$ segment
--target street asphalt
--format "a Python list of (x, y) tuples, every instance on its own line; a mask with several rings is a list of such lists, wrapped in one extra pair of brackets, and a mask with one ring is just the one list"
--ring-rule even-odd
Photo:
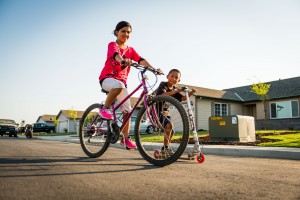
[[(228, 145), (213, 145), (205, 144), (202, 149), (203, 155), (215, 155), (234, 156), (264, 158), (289, 159), (294, 160), (300, 160), (300, 148), (278, 147), (270, 147), (250, 146)], [(79, 143), (79, 138), (75, 136), (34, 136), (38, 139), (58, 141), (64, 142)], [(186, 152), (190, 152), (193, 147), (193, 144), (188, 144), (187, 149), (186, 147)], [(115, 147), (125, 148), (118, 143), (111, 145)]]

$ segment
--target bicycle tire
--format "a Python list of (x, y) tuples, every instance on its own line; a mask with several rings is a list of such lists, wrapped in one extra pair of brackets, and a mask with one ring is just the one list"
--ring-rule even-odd
[[(186, 111), (180, 102), (176, 99), (170, 96), (158, 95), (149, 100), (147, 108), (151, 116), (151, 122), (153, 122), (154, 129), (154, 133), (146, 135), (141, 135), (140, 131), (140, 125), (142, 121), (150, 117), (146, 114), (147, 112), (145, 106), (142, 107), (138, 114), (136, 119), (135, 126), (134, 134), (137, 147), (139, 152), (144, 159), (150, 163), (156, 166), (165, 166), (171, 164), (177, 160), (183, 153), (187, 145), (189, 136), (189, 123)], [(166, 108), (161, 112), (156, 114), (154, 113), (160, 110), (158, 104), (163, 106), (168, 105), (169, 109), (168, 113), (173, 115), (170, 118), (172, 126), (172, 140), (166, 139), (171, 143), (169, 148), (173, 150), (173, 154), (167, 155), (162, 156), (164, 152), (161, 152), (160, 148), (164, 145), (164, 141), (167, 137), (164, 131), (168, 130), (162, 126), (163, 120), (158, 120), (158, 118), (163, 119), (164, 115), (159, 113), (164, 113)]]
[[(111, 123), (107, 120), (102, 119), (100, 115), (99, 114), (99, 109), (100, 109), (102, 105), (97, 103), (93, 104), (86, 109), (80, 121), (79, 135), (80, 141), (81, 146), (86, 155), (92, 158), (96, 158), (101, 156), (108, 148), (110, 143), (108, 135), (109, 133), (109, 123)], [(106, 122), (106, 127), (105, 125)]]

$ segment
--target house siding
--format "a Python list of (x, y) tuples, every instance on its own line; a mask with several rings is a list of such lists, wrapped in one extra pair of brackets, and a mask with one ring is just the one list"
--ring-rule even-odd
[(229, 103), (230, 105), (231, 113), (230, 111), (229, 115), (243, 115), (243, 108), (242, 104), (234, 103)]
[[(69, 118), (69, 125), (68, 132), (77, 132), (77, 124), (81, 123), (80, 122), (80, 119), (78, 119), (75, 121), (75, 125), (74, 122), (73, 118), (71, 121)], [(75, 126), (76, 123), (76, 127)]]
[(264, 104), (263, 102), (260, 102), (256, 103), (256, 112), (257, 110), (256, 114), (257, 112), (256, 116), (256, 119), (259, 120), (263, 120), (265, 118), (264, 109)]
[(58, 120), (57, 132), (64, 132), (64, 129), (68, 129), (68, 120), (66, 116), (62, 114), (61, 114), (57, 120)]
[(197, 130), (201, 129), (206, 130), (208, 130), (208, 120), (211, 115), (211, 103), (212, 101), (205, 99), (197, 99), (196, 114), (197, 114), (196, 119)]

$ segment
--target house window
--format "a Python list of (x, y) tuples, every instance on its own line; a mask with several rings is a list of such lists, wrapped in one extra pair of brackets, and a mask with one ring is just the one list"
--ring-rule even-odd
[(284, 101), (282, 102), (278, 102), (270, 103), (270, 114), (271, 118), (275, 119), (278, 118), (288, 118), (299, 117), (299, 106), (298, 101)]
[(214, 103), (215, 116), (227, 116), (228, 114), (228, 104), (222, 103)]

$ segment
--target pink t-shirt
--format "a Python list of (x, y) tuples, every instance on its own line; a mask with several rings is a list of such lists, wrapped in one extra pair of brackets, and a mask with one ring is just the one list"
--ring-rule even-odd
[(128, 67), (122, 70), (119, 62), (115, 61), (113, 57), (117, 51), (121, 57), (130, 59), (136, 62), (140, 61), (141, 56), (131, 47), (127, 46), (127, 48), (125, 49), (121, 49), (116, 42), (110, 42), (108, 45), (108, 50), (107, 57), (104, 68), (102, 70), (99, 77), (99, 80), (103, 80), (105, 78), (114, 78), (121, 81), (126, 85), (127, 78), (130, 71), (130, 67)]

